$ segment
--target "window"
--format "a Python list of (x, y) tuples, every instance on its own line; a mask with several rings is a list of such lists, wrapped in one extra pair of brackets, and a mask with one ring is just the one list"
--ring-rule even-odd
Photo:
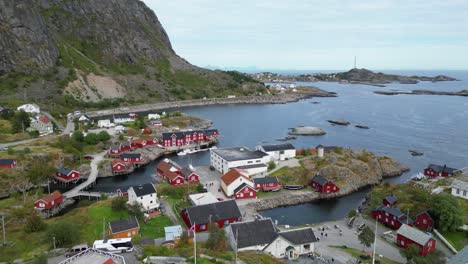
[(391, 224), (394, 225), (394, 221), (391, 221)]
[(200, 228), (201, 230), (205, 230), (206, 229), (206, 225), (201, 225)]
[(309, 251), (310, 251), (310, 244), (305, 244), (304, 246), (304, 250)]
[(143, 200), (143, 197), (140, 197), (140, 200)]
[(249, 161), (246, 163), (250, 164), (254, 162), (253, 161)]
[(127, 237), (130, 237), (131, 235), (131, 233), (129, 231), (127, 234)]
[(430, 241), (429, 239), (428, 246), (431, 247), (432, 243), (431, 239)]
[(460, 189), (456, 189), (456, 194), (459, 195), (460, 193)]
[(153, 202), (154, 201), (150, 201), (151, 205)]
[(427, 220), (425, 219), (423, 219), (423, 224), (427, 224)]
[(399, 244), (404, 245), (405, 244), (403, 240), (399, 241), (402, 242)]
[(463, 196), (466, 196), (467, 195), (467, 191), (465, 189), (463, 192)]

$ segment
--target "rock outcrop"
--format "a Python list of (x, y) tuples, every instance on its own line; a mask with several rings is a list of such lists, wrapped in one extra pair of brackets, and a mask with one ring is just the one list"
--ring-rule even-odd
[(290, 132), (288, 133), (291, 135), (297, 135), (312, 136), (316, 136), (325, 135), (326, 133), (326, 131), (318, 127), (312, 127), (309, 126), (305, 127), (298, 127), (292, 128)]

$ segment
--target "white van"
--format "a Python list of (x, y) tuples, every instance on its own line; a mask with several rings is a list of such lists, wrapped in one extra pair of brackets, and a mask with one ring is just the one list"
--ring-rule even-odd
[(103, 251), (114, 253), (119, 253), (132, 252), (134, 248), (132, 241), (131, 243), (132, 238), (118, 238), (118, 239), (96, 240), (93, 244), (93, 248), (96, 249)]

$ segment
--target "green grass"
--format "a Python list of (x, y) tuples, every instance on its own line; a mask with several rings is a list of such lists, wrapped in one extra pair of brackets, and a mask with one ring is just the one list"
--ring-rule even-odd
[(240, 259), (245, 263), (248, 264), (261, 264), (259, 263), (266, 264), (274, 264), (285, 263), (279, 259), (277, 259), (272, 256), (266, 254), (262, 252), (254, 251), (242, 251), (244, 252), (239, 252), (238, 257)]
[[(347, 253), (353, 257), (354, 258), (362, 261), (363, 264), (368, 264), (372, 263), (372, 259), (366, 260), (360, 259), (360, 256), (363, 255), (367, 255), (367, 253), (357, 249), (351, 248), (344, 246), (328, 246), (330, 247), (339, 249)], [(397, 264), (400, 263), (389, 259), (385, 257), (381, 258), (377, 256), (376, 255), (376, 259), (380, 260), (380, 263), (383, 264)]]
[(467, 245), (468, 245), (468, 238), (467, 231), (464, 232), (460, 231), (445, 231), (445, 232), (439, 230), (439, 231), (457, 250), (460, 250)]
[(298, 167), (284, 167), (272, 173), (270, 176), (276, 176), (281, 184), (299, 184), (306, 185), (308, 184), (310, 180), (308, 176), (309, 173), (304, 167), (300, 166)]

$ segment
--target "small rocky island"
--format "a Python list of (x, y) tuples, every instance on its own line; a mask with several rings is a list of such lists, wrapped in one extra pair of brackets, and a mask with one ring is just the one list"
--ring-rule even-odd
[(299, 126), (301, 127), (289, 128), (292, 130), (288, 133), (291, 135), (314, 136), (318, 136), (325, 135), (326, 133), (326, 131), (318, 127), (304, 126)]
[(391, 90), (387, 91), (374, 91), (374, 93), (384, 95), (398, 95), (402, 94), (415, 95), (438, 95), (459, 96), (468, 96), (468, 90), (466, 89), (461, 91), (456, 92), (442, 91), (422, 90), (402, 91)]
[(406, 76), (391, 74), (387, 74), (380, 72), (374, 72), (367, 69), (362, 69), (354, 68), (346, 72), (330, 73), (325, 74), (321, 73), (313, 74), (291, 75), (286, 76), (268, 72), (251, 74), (250, 76), (255, 79), (262, 82), (309, 82), (320, 81), (331, 82), (348, 83), (372, 85), (381, 87), (385, 87), (385, 84), (392, 83), (415, 84), (421, 81), (439, 82), (444, 81), (457, 81), (457, 79), (445, 75), (429, 76)]
[(340, 192), (329, 194), (319, 194), (309, 189), (302, 191), (283, 191), (280, 199), (275, 198), (259, 200), (253, 204), (254, 208), (258, 211), (284, 206), (310, 202), (321, 199), (326, 199), (343, 196), (347, 195), (364, 187), (377, 184), (386, 178), (399, 176), (410, 170), (408, 166), (404, 165), (389, 157), (383, 156), (377, 156), (372, 153), (365, 150), (358, 150), (346, 149), (339, 147), (325, 147), (325, 153), (323, 158), (313, 155), (308, 156), (301, 161), (301, 166), (295, 167), (287, 167), (273, 173), (282, 184), (290, 184), (309, 185), (312, 178), (316, 175), (320, 175), (336, 184), (340, 188)]

